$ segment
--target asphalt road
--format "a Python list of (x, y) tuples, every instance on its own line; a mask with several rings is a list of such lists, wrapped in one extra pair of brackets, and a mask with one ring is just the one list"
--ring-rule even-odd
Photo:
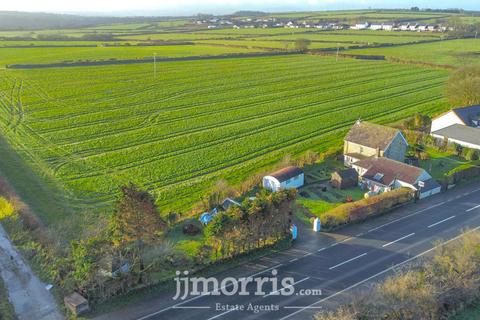
[[(247, 287), (249, 295), (214, 295), (210, 293), (172, 302), (170, 294), (170, 304), (153, 308), (151, 302), (148, 308), (140, 306), (134, 313), (123, 313), (126, 319), (149, 320), (178, 319), (186, 320), (241, 319), (307, 319), (346, 298), (349, 294), (374, 281), (379, 280), (393, 270), (430, 253), (439, 245), (439, 241), (453, 241), (465, 230), (480, 229), (480, 184), (473, 184), (399, 209), (386, 216), (361, 224), (346, 228), (339, 233), (331, 234), (316, 234), (308, 230), (300, 230), (306, 234), (304, 241), (299, 241), (291, 250), (258, 260), (256, 272), (246, 274), (250, 267), (244, 266), (244, 276), (271, 278), (273, 269), (278, 271), (277, 279), (293, 278), (294, 284), (280, 284), (275, 288), (271, 282), (264, 284), (263, 289), (266, 295), (254, 295), (258, 287), (252, 282)], [(228, 282), (224, 289), (229, 290), (234, 287)], [(255, 308), (261, 308), (265, 311), (254, 312)], [(293, 288), (294, 294), (286, 295)]]

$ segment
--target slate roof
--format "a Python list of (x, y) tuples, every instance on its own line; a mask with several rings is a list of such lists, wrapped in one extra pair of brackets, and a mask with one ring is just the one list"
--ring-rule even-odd
[(349, 180), (347, 179), (353, 180), (357, 180), (358, 178), (358, 174), (356, 170), (351, 168), (350, 168), (348, 169), (347, 169), (335, 171), (340, 177), (343, 180)]
[(294, 166), (290, 166), (285, 168), (284, 168), (273, 173), (269, 174), (269, 176), (271, 176), (277, 179), (280, 183), (289, 180), (289, 179), (300, 175), (304, 173), (303, 172), (300, 168)]
[(475, 128), (462, 125), (458, 124), (454, 124), (454, 125), (438, 130), (432, 133), (432, 134), (441, 136), (449, 139), (453, 139), (469, 143), (480, 146), (480, 128)]
[(404, 163), (382, 157), (371, 157), (354, 163), (354, 166), (358, 166), (368, 170), (361, 177), (375, 181), (387, 186), (391, 185), (396, 179), (409, 184), (414, 185), (422, 173), (423, 174), (424, 170), (420, 168), (408, 165)]
[(400, 131), (397, 129), (376, 124), (361, 121), (357, 121), (351, 129), (345, 138), (345, 140), (354, 143), (364, 146), (376, 149), (378, 148), (383, 151), (387, 148), (395, 137)]
[(453, 109), (452, 111), (468, 126), (472, 126), (475, 124), (471, 121), (475, 119), (479, 120), (480, 118), (480, 105), (474, 105), (476, 106), (472, 106), (466, 107)]

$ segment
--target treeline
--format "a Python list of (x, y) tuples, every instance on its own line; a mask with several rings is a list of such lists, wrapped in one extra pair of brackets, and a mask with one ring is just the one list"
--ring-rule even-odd
[(8, 11), (0, 11), (0, 30), (29, 30), (52, 29), (63, 29), (87, 27), (104, 24), (125, 23), (150, 23), (164, 21), (168, 21), (169, 17), (98, 17), (63, 14), (39, 13)]
[(229, 258), (257, 249), (274, 244), (288, 236), (291, 222), (292, 212), (292, 207), (296, 194), (296, 190), (285, 190), (275, 193), (271, 193), (264, 191), (260, 192), (253, 200), (246, 199), (239, 207), (235, 206), (224, 212), (217, 214), (205, 229), (205, 234), (207, 238), (207, 243), (211, 246), (214, 260)]
[(376, 285), (372, 289), (362, 293), (358, 292), (351, 298), (351, 303), (341, 306), (336, 312), (328, 312), (316, 315), (315, 320), (352, 320), (375, 319), (398, 320), (412, 320), (417, 319), (428, 320), (447, 319), (475, 302), (479, 298), (480, 282), (480, 231), (465, 232), (460, 240), (437, 248), (432, 259), (424, 262), (415, 264), (397, 271), (395, 275)]

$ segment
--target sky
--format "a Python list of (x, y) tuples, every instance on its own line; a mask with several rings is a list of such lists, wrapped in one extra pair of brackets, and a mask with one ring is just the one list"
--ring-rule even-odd
[(155, 15), (161, 14), (174, 15), (187, 15), (199, 13), (211, 13), (218, 14), (229, 13), (239, 10), (259, 10), (272, 12), (281, 11), (323, 10), (378, 8), (408, 8), (414, 6), (422, 8), (461, 8), (471, 10), (480, 10), (480, 0), (474, 0), (345, 0), (99, 0), (0, 0), (0, 10), (19, 11), (78, 13), (102, 13), (128, 15), (150, 14)]

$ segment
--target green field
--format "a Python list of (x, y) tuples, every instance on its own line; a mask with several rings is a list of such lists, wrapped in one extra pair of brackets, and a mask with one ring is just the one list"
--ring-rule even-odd
[[(30, 70), (0, 70), (0, 113), (3, 135), (25, 161), (25, 166), (19, 166), (17, 157), (0, 163), (2, 172), (7, 175), (18, 190), (33, 188), (28, 176), (42, 176), (34, 181), (47, 181), (35, 195), (28, 195), (47, 224), (63, 226), (76, 216), (67, 216), (62, 208), (71, 208), (73, 212), (97, 213), (108, 208), (120, 185), (132, 181), (152, 191), (157, 197), (163, 211), (186, 210), (201, 197), (206, 188), (222, 178), (237, 183), (277, 161), (288, 153), (294, 154), (312, 147), (320, 151), (339, 144), (345, 131), (358, 117), (384, 123), (398, 120), (419, 111), (432, 114), (448, 108), (442, 97), (442, 87), (449, 73), (444, 71), (380, 62), (348, 59), (342, 60), (304, 55), (270, 57), (162, 63), (157, 79), (153, 79), (151, 64)], [(47, 194), (49, 188), (54, 188), (57, 205), (42, 203), (41, 190)]]
[(357, 49), (347, 50), (346, 53), (376, 55), (383, 55), (389, 57), (393, 57), (408, 60), (431, 63), (459, 66), (476, 63), (480, 63), (480, 39), (462, 39), (458, 40), (451, 40), (432, 43), (409, 45), (395, 47), (381, 48)]
[(50, 48), (23, 48), (20, 50), (17, 48), (0, 48), (0, 66), (11, 64), (45, 63), (83, 61), (93, 61), (117, 59), (137, 59), (149, 57), (153, 59), (154, 52), (160, 58), (165, 57), (172, 58), (190, 56), (219, 55), (237, 53), (261, 52), (261, 49), (235, 48), (224, 46), (194, 45), (178, 45), (174, 46), (157, 46), (105, 47), (101, 46), (95, 47), (72, 47)]

